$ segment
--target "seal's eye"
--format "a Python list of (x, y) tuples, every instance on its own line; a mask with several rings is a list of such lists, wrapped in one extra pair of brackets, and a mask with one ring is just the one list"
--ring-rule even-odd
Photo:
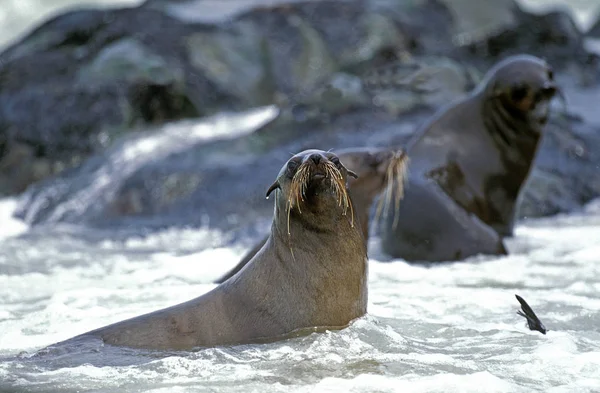
[(288, 171), (293, 172), (297, 169), (298, 165), (298, 162), (294, 161), (289, 161), (287, 165)]
[(339, 158), (334, 156), (330, 160), (333, 164), (339, 167), (340, 166), (340, 162)]
[(553, 71), (552, 69), (548, 69), (547, 71), (547, 75), (549, 80), (553, 80), (554, 76)]
[(511, 97), (514, 102), (518, 102), (522, 100), (527, 96), (528, 92), (528, 87), (524, 85), (518, 85), (513, 87), (511, 93)]

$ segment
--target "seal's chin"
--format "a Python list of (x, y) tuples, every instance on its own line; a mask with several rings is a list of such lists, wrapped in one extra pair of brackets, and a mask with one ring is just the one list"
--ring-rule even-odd
[(312, 174), (307, 180), (304, 189), (304, 198), (309, 199), (316, 194), (320, 194), (327, 190), (333, 191), (331, 178), (325, 173), (318, 172)]
[(544, 126), (548, 121), (549, 116), (550, 112), (550, 100), (544, 100), (537, 103), (533, 109), (529, 114), (530, 121), (537, 126)]
[(547, 83), (544, 87), (537, 92), (535, 96), (535, 100), (536, 102), (534, 108), (530, 112), (529, 116), (532, 122), (539, 127), (545, 126), (548, 121), (550, 113), (551, 102), (557, 94), (563, 99), (562, 91), (559, 90), (555, 85), (551, 83)]

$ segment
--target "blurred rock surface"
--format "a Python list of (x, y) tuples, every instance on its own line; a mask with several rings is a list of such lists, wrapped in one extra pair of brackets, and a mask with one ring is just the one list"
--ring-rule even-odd
[[(22, 193), (19, 215), (34, 224), (61, 221), (102, 226), (137, 220), (148, 225), (199, 225), (206, 222), (224, 229), (248, 228), (269, 218), (273, 207), (262, 195), (289, 153), (311, 147), (326, 149), (365, 145), (385, 145), (404, 142), (419, 123), (441, 106), (472, 89), (489, 66), (507, 55), (525, 52), (546, 58), (554, 67), (567, 96), (592, 97), (600, 95), (598, 55), (587, 49), (586, 40), (596, 34), (594, 28), (584, 36), (567, 12), (559, 9), (540, 15), (522, 11), (513, 0), (481, 0), (475, 8), (469, 0), (420, 0), (272, 1), (246, 2), (149, 0), (137, 8), (72, 11), (49, 20), (0, 55), (0, 195)], [(534, 171), (522, 196), (521, 218), (573, 210), (600, 194), (600, 114), (582, 99), (564, 109), (558, 105), (537, 157)], [(280, 108), (279, 117), (249, 134), (214, 140), (196, 139), (192, 129), (214, 123), (217, 112), (242, 111), (273, 104)], [(143, 148), (134, 151), (143, 159), (133, 166), (113, 160), (129, 146), (141, 146), (169, 135), (175, 129), (181, 149), (155, 157)], [(104, 186), (95, 188), (90, 185), (100, 176)]]

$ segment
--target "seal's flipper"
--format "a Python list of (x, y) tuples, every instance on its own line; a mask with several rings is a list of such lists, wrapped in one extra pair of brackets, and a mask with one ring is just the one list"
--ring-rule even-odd
[(520, 310), (517, 311), (517, 314), (526, 318), (528, 325), (529, 329), (533, 331), (534, 330), (541, 332), (542, 334), (546, 334), (546, 328), (531, 308), (523, 298), (515, 294), (517, 299), (521, 305), (522, 311)]

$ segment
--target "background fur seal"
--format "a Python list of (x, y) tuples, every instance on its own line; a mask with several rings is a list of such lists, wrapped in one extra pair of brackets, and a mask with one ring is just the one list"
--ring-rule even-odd
[(519, 193), (529, 173), (549, 111), (550, 102), (557, 90), (550, 67), (540, 59), (526, 54), (506, 58), (491, 68), (477, 88), (466, 97), (441, 110), (419, 130), (406, 148), (411, 161), (406, 191), (398, 212), (400, 219), (396, 227), (388, 216), (382, 226), (382, 249), (387, 254), (410, 261), (445, 261), (458, 260), (477, 254), (506, 254), (502, 241), (502, 236), (510, 236), (513, 230), (515, 211)]
[(265, 245), (241, 273), (206, 294), (184, 303), (107, 326), (73, 338), (78, 341), (87, 337), (100, 337), (106, 344), (151, 349), (189, 349), (195, 347), (238, 344), (283, 338), (302, 329), (332, 329), (345, 327), (354, 319), (365, 315), (367, 307), (367, 254), (362, 233), (356, 224), (351, 198), (347, 191), (347, 175), (355, 175), (342, 165), (335, 154), (316, 150), (307, 150), (292, 157), (281, 170), (267, 194), (275, 193), (275, 211), (270, 235)]
[[(371, 207), (376, 197), (383, 191), (386, 186), (390, 186), (390, 177), (395, 175), (396, 179), (403, 178), (407, 159), (405, 155), (397, 150), (392, 150), (387, 148), (369, 147), (362, 147), (358, 148), (349, 148), (336, 151), (335, 153), (345, 167), (357, 174), (358, 178), (348, 178), (348, 189), (352, 198), (355, 213), (365, 240), (366, 246), (369, 236), (369, 216)], [(261, 241), (250, 250), (234, 268), (214, 282), (221, 284), (242, 269), (262, 247), (266, 242), (269, 236), (265, 236)], [(389, 192), (393, 192), (390, 187)]]

